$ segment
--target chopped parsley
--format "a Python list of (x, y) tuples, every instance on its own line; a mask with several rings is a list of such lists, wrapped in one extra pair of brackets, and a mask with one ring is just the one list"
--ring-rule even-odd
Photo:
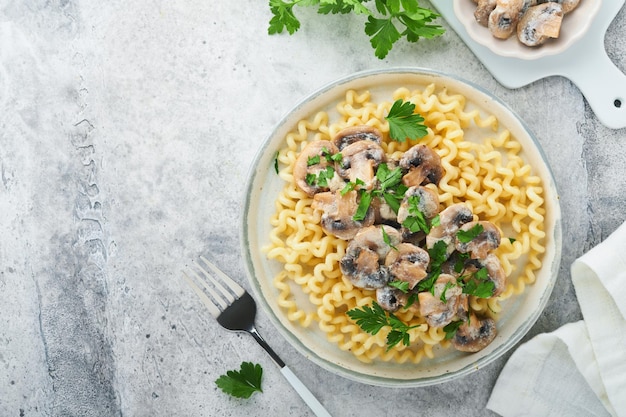
[(400, 280), (396, 280), (389, 282), (388, 285), (401, 291), (406, 294), (409, 290), (409, 282)]
[(342, 161), (343, 157), (341, 153), (332, 154), (328, 148), (322, 147), (320, 154), (308, 157), (307, 162), (307, 166), (312, 166), (318, 164), (322, 161), (321, 157), (323, 156), (325, 160), (329, 163), (340, 162)]
[(381, 226), (382, 233), (383, 239), (384, 242), (393, 249), (397, 251), (398, 249), (392, 244), (390, 236), (389, 236), (385, 230), (384, 226)]
[(366, 184), (363, 181), (358, 178), (353, 182), (348, 182), (340, 192), (342, 196), (353, 190), (357, 189), (358, 186), (362, 186)]
[(442, 240), (438, 240), (428, 251), (431, 261), (430, 270), (426, 278), (418, 283), (417, 287), (419, 292), (426, 291), (434, 292), (434, 284), (440, 275), (441, 273), (441, 267), (447, 258), (447, 244)]
[(489, 279), (487, 268), (483, 267), (469, 277), (469, 278), (463, 285), (463, 292), (466, 294), (475, 296), (479, 298), (488, 298), (492, 296), (494, 292), (495, 286), (494, 282)]
[(400, 184), (401, 184), (403, 174), (401, 168), (397, 167), (393, 169), (389, 169), (388, 165), (385, 163), (381, 163), (378, 167), (376, 173), (376, 177), (380, 183), (380, 188), (383, 192), (388, 190), (392, 190)]
[(453, 267), (454, 271), (458, 274), (462, 274), (465, 268), (465, 263), (469, 258), (469, 254), (467, 253), (463, 253), (457, 252), (457, 258), (455, 262)]
[(389, 169), (388, 164), (383, 163), (378, 166), (376, 173), (376, 177), (380, 185), (380, 190), (376, 190), (377, 195), (383, 198), (384, 200), (392, 209), (396, 214), (398, 211), (401, 203), (408, 188), (402, 183), (402, 171), (400, 167)]
[(444, 287), (440, 296), (440, 300), (445, 303), (447, 302), (447, 295), (446, 297), (447, 290), (455, 286), (456, 285), (452, 282), (446, 282), (445, 286)]
[(459, 328), (464, 322), (460, 320), (461, 321), (454, 321), (445, 326), (444, 327), (443, 329), (445, 333), (445, 340), (448, 340), (453, 338)]
[(328, 186), (328, 181), (332, 179), (334, 175), (335, 171), (333, 167), (329, 166), (322, 170), (316, 175), (310, 173), (306, 175), (305, 180), (307, 184), (312, 185), (316, 185), (322, 187)]
[(484, 228), (480, 223), (478, 223), (468, 230), (459, 230), (456, 235), (458, 240), (462, 243), (468, 243), (475, 239), (479, 234), (483, 232)]
[[(400, 166), (390, 170), (386, 163), (381, 163), (376, 170), (376, 178), (379, 184), (379, 188), (371, 191), (362, 190), (359, 206), (356, 213), (353, 218), (356, 222), (364, 219), (374, 197), (381, 197), (391, 208), (397, 214), (405, 193), (408, 188), (402, 183), (402, 171)], [(363, 181), (358, 179), (353, 183), (348, 183), (342, 192), (344, 193), (356, 188), (356, 185), (366, 185)]]
[(365, 219), (373, 198), (373, 194), (364, 190), (360, 190), (360, 199), (355, 213), (353, 216), (353, 220), (357, 221), (361, 221)]
[(276, 151), (274, 159), (274, 168), (277, 175), (279, 172), (279, 163), (278, 159), (279, 155), (279, 151)]
[(409, 215), (402, 224), (405, 227), (412, 233), (422, 231), (428, 234), (430, 230), (430, 225), (423, 212), (419, 209), (420, 197), (417, 195), (413, 195), (408, 197), (408, 209)]
[(307, 166), (312, 166), (320, 163), (321, 162), (321, 158), (320, 155), (316, 155), (308, 157), (307, 162)]
[(328, 162), (338, 162), (338, 163), (342, 162), (343, 158), (343, 156), (341, 153), (331, 154), (329, 152), (325, 154), (325, 157)]

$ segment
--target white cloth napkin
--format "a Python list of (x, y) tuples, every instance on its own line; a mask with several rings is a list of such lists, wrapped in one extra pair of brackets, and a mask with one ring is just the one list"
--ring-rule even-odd
[(539, 335), (517, 348), (501, 372), (486, 407), (504, 417), (519, 417), (523, 416), (552, 417), (626, 416), (626, 222), (603, 242), (575, 261), (571, 268), (572, 279), (583, 316), (583, 321), (567, 324), (551, 333)]

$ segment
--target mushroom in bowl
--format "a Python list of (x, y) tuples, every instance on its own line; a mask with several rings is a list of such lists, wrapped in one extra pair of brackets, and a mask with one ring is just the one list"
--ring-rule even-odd
[(454, 14), (464, 28), (471, 39), (484, 46), (497, 55), (528, 60), (532, 60), (559, 54), (565, 51), (587, 33), (600, 9), (602, 0), (452, 0)]

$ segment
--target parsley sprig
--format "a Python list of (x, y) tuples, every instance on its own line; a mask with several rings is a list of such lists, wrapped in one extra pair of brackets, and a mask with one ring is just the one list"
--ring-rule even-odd
[(218, 387), (228, 394), (238, 398), (248, 398), (255, 392), (262, 392), (261, 383), (263, 371), (261, 365), (248, 362), (243, 362), (240, 367), (240, 371), (234, 370), (227, 371), (225, 375), (222, 375), (215, 381)]
[(369, 0), (270, 0), (269, 5), (272, 17), (269, 23), (268, 33), (271, 35), (281, 33), (285, 30), (292, 36), (300, 27), (300, 23), (293, 10), (296, 5), (301, 6), (318, 7), (318, 13), (322, 15), (335, 14), (347, 14), (352, 12), (358, 15), (366, 15), (365, 32), (370, 38), (370, 42), (378, 59), (384, 59), (392, 48), (394, 43), (404, 37), (409, 42), (416, 42), (422, 38), (433, 38), (445, 34), (445, 29), (439, 25), (431, 23), (441, 15), (430, 9), (421, 7), (417, 0), (374, 0), (375, 8), (364, 5)]
[(349, 310), (346, 314), (364, 331), (372, 335), (376, 335), (380, 330), (386, 326), (391, 328), (386, 338), (387, 350), (392, 348), (401, 342), (406, 346), (410, 346), (410, 338), (409, 331), (418, 325), (410, 326), (406, 324), (391, 312), (386, 312), (375, 300), (371, 306), (364, 306), (360, 309), (356, 308)]
[(425, 119), (421, 115), (414, 113), (415, 109), (415, 104), (398, 99), (393, 104), (385, 118), (389, 124), (389, 134), (392, 139), (399, 142), (404, 142), (407, 138), (413, 140), (421, 138), (427, 135), (427, 128), (423, 123)]

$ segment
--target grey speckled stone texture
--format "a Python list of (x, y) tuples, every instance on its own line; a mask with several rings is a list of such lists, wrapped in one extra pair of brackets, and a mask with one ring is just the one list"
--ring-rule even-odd
[[(290, 106), (325, 83), (358, 70), (395, 66), (418, 66), (457, 74), (493, 92), (515, 109), (537, 135), (555, 172), (565, 222), (562, 266), (551, 301), (526, 339), (581, 318), (569, 274), (570, 262), (611, 233), (626, 217), (626, 131), (608, 129), (599, 123), (577, 88), (565, 78), (551, 77), (513, 91), (500, 86), (451, 30), (439, 40), (397, 45), (385, 61), (375, 58), (358, 17), (334, 16), (319, 18), (312, 10), (299, 12), (303, 25), (296, 35), (267, 36), (268, 2), (199, 0), (147, 1), (16, 0), (0, 2), (0, 416), (306, 416), (312, 414), (250, 337), (223, 331), (179, 282), (184, 263), (202, 253), (210, 254), (226, 272), (248, 288), (239, 251), (240, 208), (247, 171), (262, 140)], [(431, 416), (490, 416), (484, 405), (507, 356), (463, 379), (421, 389), (394, 389), (365, 386), (328, 373), (297, 353), (261, 313), (258, 328), (334, 416), (426, 415)], [(222, 395), (213, 382), (224, 370), (237, 368), (243, 359), (263, 363), (265, 392), (246, 401)], [(626, 71), (626, 13), (623, 8), (605, 36), (607, 53), (622, 71)]]

